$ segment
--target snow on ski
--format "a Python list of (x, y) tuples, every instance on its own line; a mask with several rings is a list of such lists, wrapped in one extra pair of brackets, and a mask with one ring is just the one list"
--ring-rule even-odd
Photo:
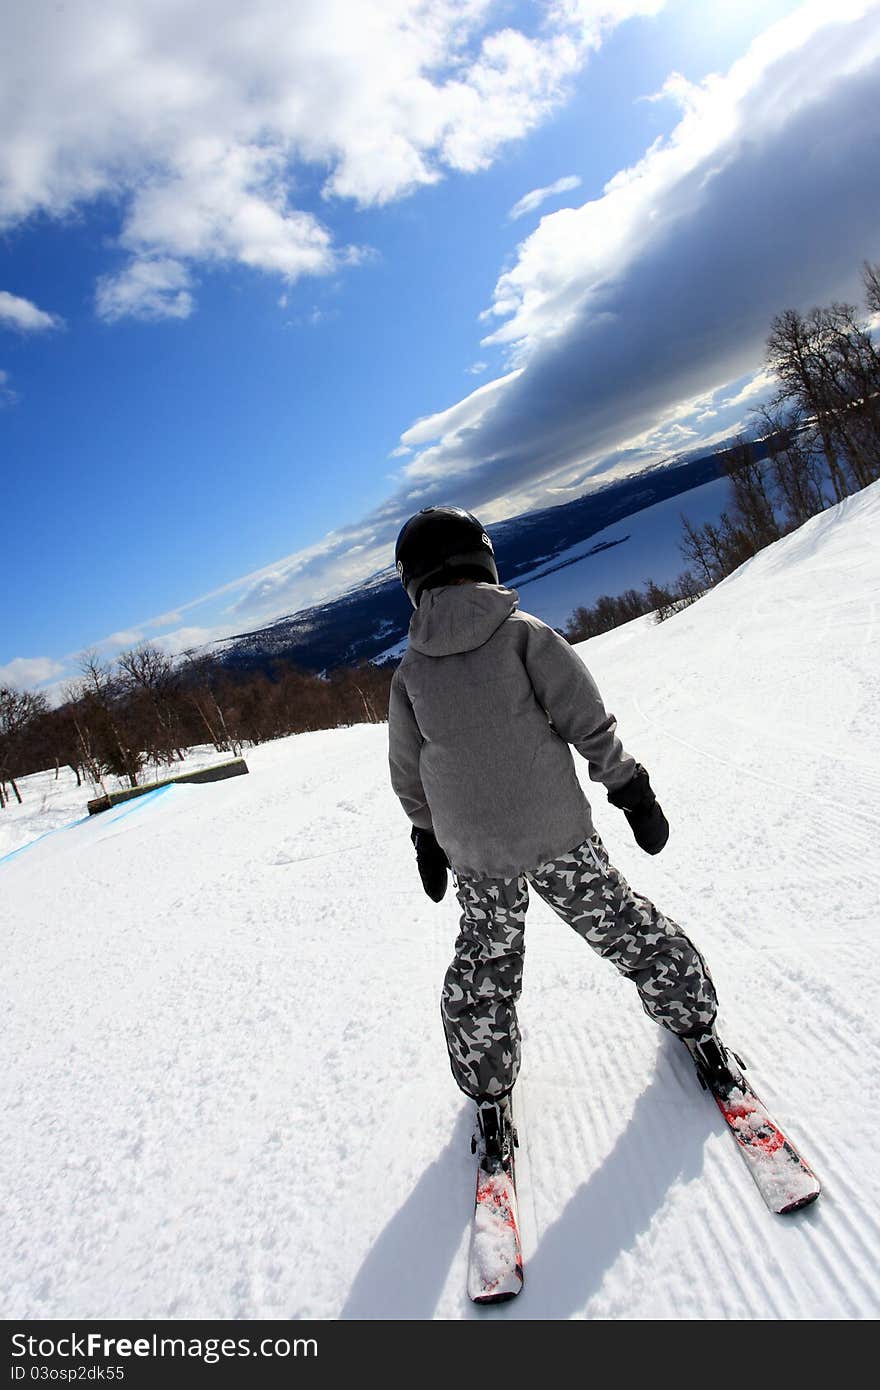
[(516, 1141), (514, 1129), (512, 1142), (503, 1160), (487, 1158), (477, 1139), (476, 1145), (479, 1156), (477, 1171), (475, 1203), (470, 1243), (467, 1286), (469, 1296), (475, 1303), (486, 1304), (509, 1300), (520, 1292), (524, 1279), (513, 1151)]
[(744, 1161), (768, 1208), (776, 1214), (787, 1214), (808, 1205), (817, 1199), (822, 1188), (813, 1171), (769, 1114), (766, 1108), (747, 1080), (740, 1075), (734, 1085), (704, 1078)]

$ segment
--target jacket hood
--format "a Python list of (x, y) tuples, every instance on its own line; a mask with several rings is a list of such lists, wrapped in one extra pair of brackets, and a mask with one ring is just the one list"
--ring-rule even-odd
[(433, 657), (447, 656), (473, 650), (481, 646), (490, 638), (517, 607), (519, 600), (517, 592), (499, 585), (481, 582), (437, 587), (423, 592), (418, 608), (411, 618), (409, 629), (409, 645), (422, 654)]

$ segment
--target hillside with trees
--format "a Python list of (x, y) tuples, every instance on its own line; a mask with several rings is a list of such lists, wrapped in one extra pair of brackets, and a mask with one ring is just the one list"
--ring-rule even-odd
[(0, 809), (12, 795), (21, 801), (18, 780), (32, 772), (69, 766), (78, 781), (106, 791), (108, 778), (130, 787), (138, 786), (146, 770), (182, 762), (189, 747), (208, 744), (223, 754), (239, 754), (245, 745), (253, 746), (290, 734), (362, 723), (378, 723), (386, 718), (391, 669), (368, 665), (340, 669), (325, 678), (306, 673), (279, 661), (268, 674), (230, 672), (217, 658), (206, 656), (175, 661), (155, 645), (145, 644), (121, 653), (113, 663), (101, 661), (95, 652), (86, 653), (80, 662), (81, 676), (68, 687), (62, 705), (51, 709), (44, 695), (0, 687)]
[(660, 586), (649, 579), (642, 590), (630, 589), (618, 596), (602, 596), (592, 606), (575, 608), (565, 632), (570, 641), (582, 641), (651, 611), (662, 621), (734, 572), (741, 564), (815, 515), (880, 478), (880, 356), (871, 332), (871, 324), (880, 311), (880, 265), (867, 263), (863, 266), (866, 318), (852, 304), (836, 303), (804, 313), (789, 309), (773, 318), (766, 346), (765, 367), (777, 384), (772, 399), (753, 414), (753, 429), (722, 454), (722, 468), (729, 485), (729, 504), (716, 521), (696, 526), (683, 514), (680, 549), (687, 566), (672, 586)]

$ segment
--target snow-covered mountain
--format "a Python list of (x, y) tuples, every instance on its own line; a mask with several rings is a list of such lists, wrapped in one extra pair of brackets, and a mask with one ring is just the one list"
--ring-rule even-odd
[(397, 1318), (856, 1319), (880, 1313), (880, 1173), (877, 1166), (880, 1027), (873, 953), (880, 882), (880, 624), (880, 484), (874, 484), (767, 549), (695, 605), (659, 627), (644, 618), (579, 647), (617, 719), (625, 746), (649, 768), (673, 832), (656, 860), (639, 853), (622, 818), (583, 774), (601, 832), (620, 870), (692, 934), (710, 963), (722, 1002), (721, 1029), (748, 1061), (753, 1084), (820, 1174), (825, 1189), (817, 1205), (789, 1218), (770, 1217), (681, 1047), (644, 1017), (633, 990), (534, 898), (528, 920), (519, 1172), (527, 1286), (516, 1302), (478, 1314), (465, 1296), (466, 1243), (473, 1192), (469, 1110), (448, 1074), (437, 1000), (457, 926), (455, 898), (436, 906), (421, 893), (405, 819), (388, 785), (384, 726), (299, 735), (247, 752), (252, 775), (213, 785), (175, 787), (64, 830), (83, 810), (84, 795), (49, 773), (23, 780), (24, 805), (0, 812), (8, 850), (55, 830), (0, 864), (5, 973), (0, 1310), (6, 1318)]

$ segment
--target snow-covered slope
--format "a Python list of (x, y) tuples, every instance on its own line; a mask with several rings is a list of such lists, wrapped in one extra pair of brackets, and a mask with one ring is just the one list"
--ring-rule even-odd
[(521, 1202), (527, 1263), (526, 1289), (515, 1303), (477, 1314), (463, 1293), (471, 1189), (470, 1116), (447, 1071), (437, 997), (457, 926), (453, 896), (437, 907), (420, 892), (405, 820), (387, 784), (383, 726), (301, 736), (248, 752), (251, 776), (205, 787), (179, 787), (45, 838), (0, 866), (6, 1037), (0, 1179), (6, 1199), (0, 1243), (0, 1312), (9, 1317), (702, 1318), (867, 1318), (880, 1312), (878, 1097), (880, 1033), (874, 944), (880, 883), (879, 484), (764, 552), (698, 604), (659, 628), (643, 618), (580, 649), (618, 718), (625, 745), (647, 765), (673, 827), (668, 849), (654, 860), (637, 851), (621, 816), (596, 795), (596, 820), (621, 870), (692, 933), (709, 959), (721, 997), (724, 1033), (748, 1058), (753, 1082), (825, 1182), (820, 1203), (789, 1219), (769, 1216), (681, 1048), (644, 1017), (633, 990), (533, 898), (523, 1006)]

